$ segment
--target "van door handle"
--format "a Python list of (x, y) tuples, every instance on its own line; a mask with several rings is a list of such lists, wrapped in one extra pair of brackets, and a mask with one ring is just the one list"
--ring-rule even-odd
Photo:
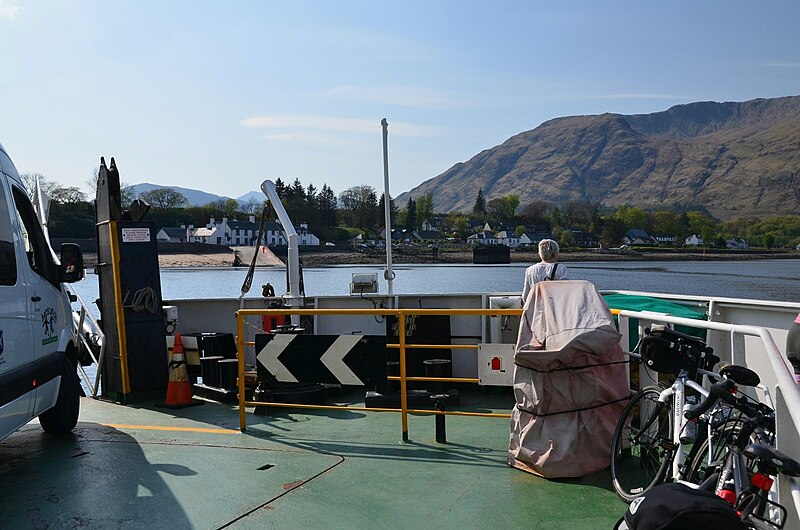
[(41, 301), (41, 297), (39, 296), (32, 296), (31, 299), (32, 302), (37, 302)]

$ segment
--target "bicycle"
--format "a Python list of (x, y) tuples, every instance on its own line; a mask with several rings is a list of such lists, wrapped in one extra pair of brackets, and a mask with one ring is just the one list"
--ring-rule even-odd
[(756, 528), (783, 528), (787, 513), (784, 507), (769, 498), (774, 476), (781, 474), (795, 477), (800, 476), (800, 463), (774, 448), (775, 412), (770, 407), (742, 395), (736, 396), (732, 391), (731, 385), (726, 381), (711, 385), (708, 397), (700, 404), (687, 410), (685, 417), (697, 418), (722, 402), (718, 411), (724, 411), (723, 417), (714, 427), (715, 435), (708, 438), (708, 445), (701, 445), (688, 471), (689, 476), (695, 480), (703, 479), (697, 488), (713, 492), (733, 505), (744, 521)]
[[(686, 398), (687, 387), (705, 399), (710, 393), (699, 384), (703, 375), (715, 380), (728, 378), (731, 382), (725, 385), (752, 383), (755, 373), (744, 367), (728, 365), (718, 373), (710, 371), (720, 360), (701, 339), (675, 331), (663, 325), (654, 325), (645, 330), (645, 335), (634, 350), (638, 350), (647, 366), (659, 373), (675, 375), (670, 387), (648, 386), (638, 391), (627, 404), (617, 424), (611, 447), (611, 472), (613, 485), (618, 495), (626, 502), (630, 502), (654, 486), (665, 481), (689, 482), (687, 464), (693, 461), (701, 445), (694, 442), (695, 437), (690, 431), (701, 432), (706, 425), (705, 418), (685, 418), (683, 413), (691, 407)], [(710, 438), (712, 432), (706, 429)]]

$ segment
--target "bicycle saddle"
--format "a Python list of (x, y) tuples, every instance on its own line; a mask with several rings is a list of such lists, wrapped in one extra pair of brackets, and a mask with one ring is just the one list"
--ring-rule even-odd
[(760, 378), (756, 372), (744, 366), (729, 364), (723, 364), (719, 370), (720, 375), (726, 378), (734, 381), (737, 385), (754, 387), (760, 384)]
[[(775, 475), (779, 473), (789, 476), (796, 477), (800, 476), (800, 462), (793, 459), (782, 453), (773, 447), (765, 444), (749, 444), (742, 453), (747, 457), (757, 460), (759, 464), (759, 470), (768, 474)], [(765, 465), (767, 469), (763, 468)]]

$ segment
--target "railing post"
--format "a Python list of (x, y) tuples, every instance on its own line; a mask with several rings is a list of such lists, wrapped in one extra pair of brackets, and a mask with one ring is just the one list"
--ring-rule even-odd
[(405, 442), (409, 441), (408, 434), (407, 401), (406, 361), (406, 337), (405, 314), (402, 310), (397, 310), (398, 328), (400, 372), (400, 398), (401, 410), (402, 432), (402, 441)]
[(238, 369), (238, 377), (237, 381), (238, 391), (240, 431), (246, 431), (245, 391), (244, 370), (245, 344), (244, 346), (244, 329), (243, 322), (244, 316), (237, 311), (236, 315), (237, 323), (237, 335), (236, 339), (237, 345)]

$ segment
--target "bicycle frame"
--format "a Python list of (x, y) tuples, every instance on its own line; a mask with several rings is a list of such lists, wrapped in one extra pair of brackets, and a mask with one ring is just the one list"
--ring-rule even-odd
[[(686, 406), (685, 395), (687, 386), (695, 390), (704, 398), (710, 393), (700, 385), (688, 377), (688, 373), (682, 370), (671, 386), (662, 391), (659, 396), (659, 402), (665, 404), (672, 398), (672, 408), (671, 412), (673, 429), (672, 436), (672, 442), (675, 450), (672, 456), (672, 464), (671, 471), (673, 480), (695, 488), (698, 486), (683, 480), (682, 468), (686, 461), (686, 455), (682, 449), (683, 445), (680, 439), (681, 434), (690, 420), (684, 419), (684, 413)], [(718, 375), (702, 370), (697, 372), (714, 376)]]

